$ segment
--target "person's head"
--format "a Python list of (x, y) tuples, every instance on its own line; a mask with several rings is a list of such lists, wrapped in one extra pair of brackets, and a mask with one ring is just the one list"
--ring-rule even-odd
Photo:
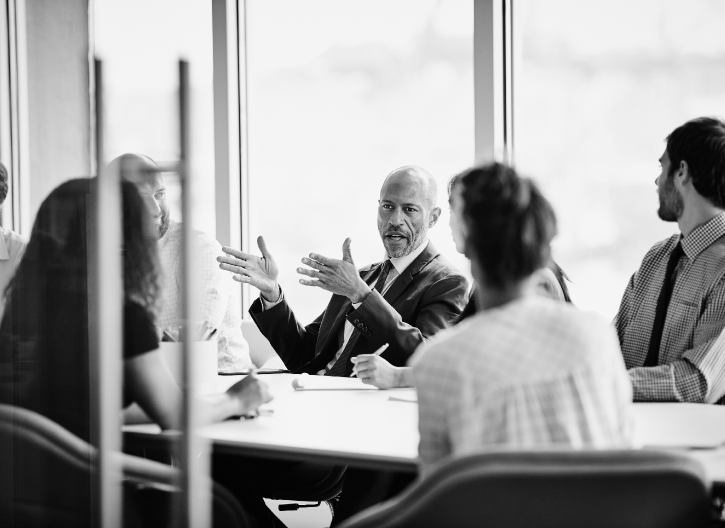
[(7, 196), (9, 187), (8, 182), (9, 179), (6, 167), (0, 162), (0, 212), (2, 209), (2, 207)]
[(438, 219), (441, 211), (437, 206), (437, 185), (434, 178), (422, 168), (410, 165), (396, 169), (387, 176), (381, 188), (378, 211), (378, 229), (388, 256), (394, 258), (406, 256), (416, 250), (427, 238), (428, 229), (434, 226)]
[(550, 260), (550, 243), (557, 231), (555, 214), (550, 204), (531, 180), (519, 176), (513, 168), (499, 163), (492, 163), (472, 168), (458, 176), (452, 191), (452, 214), (459, 214), (466, 255), (472, 262), (472, 270), (477, 283), (491, 291), (504, 291), (530, 280), (537, 271), (547, 266)]
[(151, 219), (157, 230), (158, 238), (162, 238), (168, 229), (170, 222), (169, 208), (166, 195), (166, 189), (162, 175), (157, 164), (148, 156), (138, 154), (128, 153), (115, 158), (109, 165), (109, 170), (118, 170), (122, 178), (135, 184), (140, 192)]
[(688, 192), (693, 190), (713, 206), (725, 210), (725, 122), (717, 118), (701, 117), (687, 122), (674, 130), (667, 138), (666, 150), (660, 159), (662, 170), (656, 181), (658, 186), (659, 204), (658, 214), (663, 221), (676, 221), (683, 215), (687, 202), (686, 197)]
[[(51, 290), (82, 294), (87, 294), (88, 275), (89, 247), (90, 223), (93, 217), (91, 209), (95, 193), (95, 179), (75, 179), (64, 183), (51, 192), (39, 208), (24, 256), (13, 279), (6, 290), (12, 301), (23, 303), (29, 298), (35, 298), (40, 303)], [(122, 185), (123, 244), (122, 249), (124, 290), (126, 299), (134, 300), (151, 311), (155, 309), (160, 289), (160, 266), (158, 258), (155, 233), (142, 199), (135, 185), (123, 180)]]

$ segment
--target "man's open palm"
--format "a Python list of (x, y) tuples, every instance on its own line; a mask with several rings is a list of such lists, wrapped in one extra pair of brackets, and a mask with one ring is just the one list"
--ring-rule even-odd
[(233, 279), (239, 282), (250, 284), (260, 290), (267, 297), (272, 298), (277, 297), (278, 288), (277, 279), (279, 271), (277, 265), (268, 250), (262, 235), (256, 240), (262, 256), (261, 257), (224, 246), (222, 250), (226, 255), (217, 258), (220, 268), (234, 273)]

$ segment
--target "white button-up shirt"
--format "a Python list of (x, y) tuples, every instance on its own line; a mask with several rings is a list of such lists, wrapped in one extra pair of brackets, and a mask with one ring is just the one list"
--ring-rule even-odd
[[(218, 341), (218, 369), (245, 369), (253, 366), (249, 353), (249, 347), (241, 332), (241, 289), (234, 286), (232, 275), (220, 269), (215, 258), (222, 253), (220, 243), (202, 232), (194, 231), (194, 253), (197, 257), (191, 267), (191, 284), (197, 288), (197, 298), (200, 304), (198, 311), (202, 321), (206, 322), (208, 326), (217, 330), (216, 337)], [(182, 224), (172, 221), (169, 228), (159, 242), (159, 254), (164, 275), (164, 284), (162, 294), (162, 300), (156, 323), (161, 330), (171, 330), (172, 334), (182, 324), (181, 315), (182, 304), (181, 289), (181, 258)]]
[(18, 265), (25, 251), (28, 241), (26, 238), (6, 228), (0, 227), (0, 322), (4, 311), (4, 304), (5, 290), (13, 276)]

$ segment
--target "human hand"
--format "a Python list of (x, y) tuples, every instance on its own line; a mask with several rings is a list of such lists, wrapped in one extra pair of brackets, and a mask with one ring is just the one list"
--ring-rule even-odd
[(238, 405), (238, 414), (242, 415), (254, 410), (260, 405), (271, 401), (272, 397), (269, 393), (267, 384), (257, 377), (256, 374), (250, 374), (240, 381), (236, 383), (226, 391), (226, 394), (232, 398)]
[(347, 297), (354, 303), (362, 302), (371, 291), (369, 287), (360, 277), (351, 255), (351, 239), (347, 238), (343, 244), (343, 260), (331, 259), (315, 253), (311, 253), (308, 258), (303, 258), (302, 263), (314, 269), (297, 268), (297, 272), (313, 279), (300, 279), (300, 283), (307, 286), (316, 286), (332, 293)]
[(401, 368), (392, 365), (380, 356), (373, 354), (361, 354), (350, 359), (355, 365), (353, 372), (363, 383), (370, 384), (382, 389), (393, 388), (401, 386), (399, 382)]
[(261, 235), (256, 241), (263, 257), (247, 253), (228, 247), (222, 247), (223, 252), (227, 255), (216, 257), (221, 269), (234, 273), (233, 279), (239, 282), (250, 284), (258, 289), (267, 300), (274, 302), (279, 298), (279, 289), (277, 281), (279, 270), (267, 248), (264, 240)]

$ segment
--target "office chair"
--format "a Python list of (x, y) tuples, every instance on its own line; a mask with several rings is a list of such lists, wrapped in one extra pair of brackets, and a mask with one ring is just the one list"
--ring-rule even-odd
[[(320, 481), (311, 486), (304, 488), (277, 489), (268, 491), (263, 494), (266, 498), (278, 500), (295, 501), (294, 503), (279, 505), (278, 507), (280, 511), (293, 511), (301, 508), (314, 507), (318, 506), (323, 502), (328, 502), (334, 514), (334, 508), (331, 503), (340, 493), (342, 489), (344, 481), (344, 476), (347, 466), (334, 466), (331, 472)], [(316, 504), (299, 504), (299, 502), (312, 502)]]
[(428, 477), (417, 481), (397, 498), (364, 511), (343, 523), (340, 528), (474, 527), (517, 528), (522, 527), (553, 528), (693, 528), (703, 526), (708, 522), (710, 502), (710, 486), (699, 463), (685, 455), (647, 450), (612, 451), (500, 452), (471, 455), (440, 464)]
[[(32, 411), (0, 403), (0, 503), (0, 516), (3, 526), (32, 527), (80, 527), (93, 525), (89, 504), (98, 451), (92, 446), (49, 419)], [(124, 477), (123, 482), (124, 496), (133, 500), (126, 501), (124, 512), (126, 526), (162, 526), (168, 522), (166, 515), (173, 496), (179, 493), (180, 471), (170, 466), (125, 454), (117, 453)], [(212, 487), (214, 527), (239, 528), (247, 526), (247, 518), (244, 511), (229, 491), (214, 483)]]

